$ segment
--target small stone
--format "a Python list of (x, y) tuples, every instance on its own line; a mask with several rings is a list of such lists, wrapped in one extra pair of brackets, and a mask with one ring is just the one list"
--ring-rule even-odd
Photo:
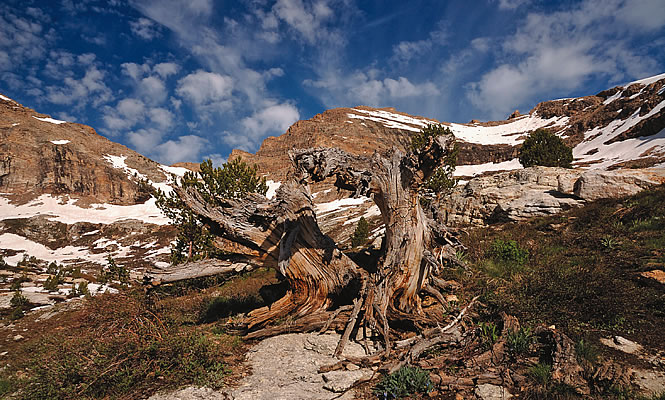
[(483, 400), (503, 400), (511, 398), (512, 396), (504, 387), (496, 385), (488, 384), (484, 384), (476, 386), (475, 392), (478, 397)]
[(642, 272), (641, 275), (642, 276), (646, 278), (652, 279), (660, 283), (665, 285), (665, 271), (659, 270), (654, 270), (650, 271)]
[(445, 296), (445, 300), (448, 302), (459, 302), (459, 300), (457, 296), (453, 294), (452, 294)]
[(633, 354), (640, 352), (642, 350), (642, 346), (637, 343), (620, 336), (615, 336), (612, 338), (601, 338), (600, 342), (609, 347), (622, 351), (626, 353)]
[(13, 338), (14, 341), (19, 341), (25, 338), (23, 337), (25, 336), (23, 336), (19, 334), (17, 336), (16, 334)]
[(346, 369), (350, 371), (352, 371), (359, 370), (360, 368), (359, 366), (355, 364), (350, 363), (346, 365)]
[(6, 356), (8, 353), (8, 351), (5, 351), (1, 353), (0, 352), (0, 356)]

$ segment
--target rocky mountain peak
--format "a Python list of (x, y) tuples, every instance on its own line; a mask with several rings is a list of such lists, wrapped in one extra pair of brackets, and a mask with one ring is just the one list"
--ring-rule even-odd
[(113, 142), (96, 133), (94, 129), (85, 125), (57, 120), (21, 105), (5, 96), (0, 96), (0, 191), (10, 196), (13, 202), (24, 203), (43, 194), (66, 195), (86, 203), (107, 203), (119, 205), (143, 203), (150, 197), (148, 192), (138, 184), (138, 179), (147, 179), (156, 183), (165, 183), (168, 178), (168, 169), (124, 146)]

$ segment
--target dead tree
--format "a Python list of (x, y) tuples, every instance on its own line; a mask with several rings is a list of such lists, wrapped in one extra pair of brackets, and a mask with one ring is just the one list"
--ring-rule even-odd
[[(240, 200), (227, 200), (214, 207), (205, 203), (195, 190), (180, 191), (180, 196), (191, 209), (204, 218), (214, 234), (219, 236), (216, 246), (234, 253), (233, 260), (219, 261), (221, 270), (230, 270), (233, 265), (257, 265), (275, 268), (289, 282), (287, 295), (270, 306), (255, 310), (248, 315), (244, 326), (253, 338), (274, 334), (286, 329), (293, 331), (309, 331), (333, 326), (344, 327), (344, 334), (336, 353), (340, 354), (353, 329), (361, 325), (379, 332), (384, 341), (383, 356), (391, 350), (391, 327), (397, 325), (421, 329), (438, 324), (423, 312), (420, 295), (424, 292), (445, 303), (441, 290), (445, 284), (433, 274), (440, 265), (440, 258), (448, 258), (455, 241), (442, 226), (436, 226), (421, 206), (419, 190), (441, 164), (454, 145), (454, 136), (445, 134), (440, 136), (426, 136), (424, 145), (406, 154), (396, 149), (387, 158), (376, 153), (370, 157), (349, 154), (339, 149), (321, 148), (292, 151), (290, 155), (294, 169), (289, 181), (281, 186), (273, 199), (269, 200), (259, 194)], [(355, 263), (336, 247), (335, 243), (319, 230), (308, 184), (333, 177), (336, 186), (353, 192), (355, 196), (370, 196), (379, 207), (385, 227), (385, 236), (378, 268), (370, 273)], [(270, 321), (286, 316), (293, 322), (286, 327), (269, 326)], [(195, 265), (191, 265), (191, 276), (201, 276)], [(340, 299), (342, 293), (352, 293), (352, 299)]]

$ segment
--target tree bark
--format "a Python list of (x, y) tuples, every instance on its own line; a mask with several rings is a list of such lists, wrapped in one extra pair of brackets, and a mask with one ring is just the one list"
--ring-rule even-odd
[[(311, 330), (323, 328), (342, 317), (347, 318), (346, 329), (335, 354), (339, 355), (354, 328), (362, 324), (380, 332), (385, 342), (384, 353), (389, 354), (391, 346), (391, 322), (400, 321), (416, 326), (430, 322), (423, 314), (419, 293), (425, 291), (440, 299), (436, 294), (436, 282), (430, 280), (433, 267), (437, 267), (437, 259), (432, 255), (435, 248), (454, 244), (444, 230), (432, 231), (432, 222), (422, 209), (418, 190), (434, 172), (454, 146), (454, 137), (450, 134), (428, 139), (424, 147), (405, 154), (395, 149), (388, 158), (375, 154), (371, 157), (352, 155), (338, 149), (323, 148), (291, 151), (290, 155), (294, 168), (289, 181), (281, 186), (272, 200), (256, 194), (240, 200), (224, 200), (216, 207), (206, 203), (194, 189), (179, 190), (178, 194), (193, 211), (203, 217), (211, 232), (219, 237), (215, 245), (241, 257), (247, 265), (261, 265), (277, 269), (288, 282), (289, 289), (284, 297), (270, 306), (251, 311), (245, 324), (252, 338), (275, 334), (285, 330)], [(354, 191), (355, 195), (370, 196), (380, 209), (385, 228), (383, 252), (377, 271), (371, 274), (356, 264), (336, 247), (335, 243), (319, 230), (308, 183), (336, 177), (336, 186)], [(292, 321), (283, 328), (267, 325), (285, 317)], [(200, 266), (192, 269), (191, 276), (199, 276)], [(346, 306), (343, 313), (335, 313), (332, 308)], [(350, 298), (340, 299), (342, 291), (352, 294)], [(452, 254), (450, 248), (437, 254)]]

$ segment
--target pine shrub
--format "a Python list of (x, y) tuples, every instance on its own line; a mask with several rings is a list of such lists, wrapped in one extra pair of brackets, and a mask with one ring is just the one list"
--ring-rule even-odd
[(524, 142), (520, 150), (519, 161), (524, 167), (539, 166), (558, 167), (571, 168), (571, 164), (573, 160), (572, 149), (565, 145), (562, 139), (545, 129), (540, 128), (530, 134)]

